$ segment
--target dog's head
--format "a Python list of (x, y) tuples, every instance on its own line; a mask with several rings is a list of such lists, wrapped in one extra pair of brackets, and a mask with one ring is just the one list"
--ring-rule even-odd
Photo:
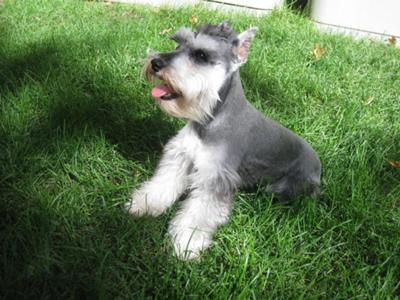
[(195, 33), (187, 28), (181, 27), (171, 38), (177, 43), (177, 47), (174, 51), (165, 53), (158, 53), (150, 55), (145, 65), (144, 71), (148, 79), (158, 78), (163, 83), (153, 88), (152, 95), (159, 103), (162, 109), (173, 116), (185, 118), (202, 123), (206, 119), (212, 116), (212, 112), (219, 98), (218, 92), (228, 77), (239, 68), (239, 66), (246, 62), (251, 42), (257, 30), (253, 27), (240, 34), (236, 33), (226, 21), (218, 25), (201, 25)]

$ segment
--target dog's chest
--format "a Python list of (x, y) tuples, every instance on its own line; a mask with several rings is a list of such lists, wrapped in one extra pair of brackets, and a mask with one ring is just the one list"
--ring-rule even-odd
[(193, 166), (197, 169), (208, 169), (217, 168), (219, 164), (223, 161), (224, 152), (219, 145), (210, 145), (205, 143), (192, 128), (187, 128), (183, 133), (182, 144), (185, 154), (189, 160), (193, 163)]
[(211, 158), (212, 154), (207, 147), (194, 131), (191, 130), (186, 134), (183, 145), (185, 150), (185, 154), (190, 161), (192, 161), (195, 167), (199, 165), (204, 164), (204, 161), (208, 161)]

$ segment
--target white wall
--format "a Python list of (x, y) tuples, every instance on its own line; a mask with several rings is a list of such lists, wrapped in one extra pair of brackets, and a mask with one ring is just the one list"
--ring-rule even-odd
[(340, 26), (349, 29), (363, 30), (366, 35), (376, 33), (400, 37), (400, 0), (311, 0), (311, 18), (314, 20), (323, 24)]

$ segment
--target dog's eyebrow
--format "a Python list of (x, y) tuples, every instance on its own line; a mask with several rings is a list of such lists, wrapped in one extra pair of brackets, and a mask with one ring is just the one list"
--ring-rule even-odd
[(214, 50), (208, 48), (196, 47), (197, 48), (192, 48), (193, 51), (200, 50), (204, 52), (208, 57), (212, 59), (213, 58), (217, 58), (218, 56), (218, 52)]
[(196, 47), (191, 47), (190, 49), (191, 53), (192, 53), (199, 50), (203, 51), (206, 54), (207, 58), (207, 62), (211, 64), (215, 64), (218, 60), (218, 52), (214, 50), (208, 48)]
[(192, 41), (194, 39), (194, 35), (192, 31), (188, 28), (184, 27), (181, 27), (176, 33), (171, 36), (171, 39), (180, 44)]

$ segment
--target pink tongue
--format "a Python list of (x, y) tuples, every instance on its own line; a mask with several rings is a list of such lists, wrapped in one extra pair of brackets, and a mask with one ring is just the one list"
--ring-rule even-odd
[(159, 85), (155, 87), (154, 87), (151, 92), (151, 95), (156, 98), (160, 98), (160, 97), (164, 96), (173, 92), (168, 86), (164, 85)]

